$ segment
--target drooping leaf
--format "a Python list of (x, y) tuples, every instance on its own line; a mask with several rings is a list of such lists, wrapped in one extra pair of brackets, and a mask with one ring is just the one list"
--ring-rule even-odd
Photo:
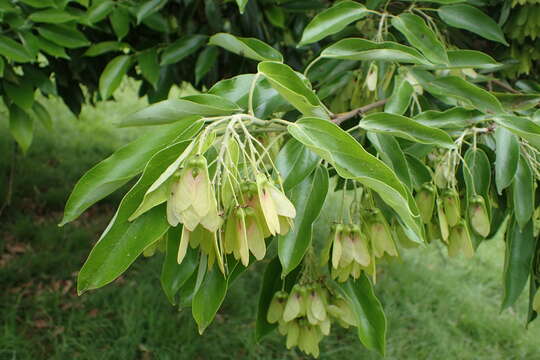
[(15, 41), (10, 38), (0, 34), (0, 55), (2, 55), (9, 59), (12, 59), (17, 62), (29, 62), (33, 60), (33, 58), (21, 44)]
[(200, 53), (197, 59), (195, 69), (195, 84), (197, 85), (204, 77), (215, 65), (217, 61), (218, 55), (218, 49), (213, 46), (208, 46)]
[(386, 164), (392, 168), (401, 181), (412, 191), (412, 182), (407, 161), (403, 152), (399, 144), (393, 136), (385, 134), (369, 132), (367, 135), (371, 143), (376, 149), (380, 157)]
[(473, 50), (465, 50), (461, 49), (459, 50), (448, 50), (447, 53), (449, 60), (449, 64), (439, 65), (435, 64), (431, 65), (422, 65), (421, 68), (438, 69), (452, 69), (469, 68), (484, 69), (488, 70), (492, 69), (496, 69), (502, 65), (490, 56), (482, 52)]
[(240, 13), (243, 14), (246, 6), (249, 0), (236, 0), (236, 2), (238, 6)]
[(520, 157), (520, 152), (518, 139), (516, 135), (503, 127), (498, 127), (495, 131), (496, 150), (495, 175), (495, 181), (498, 193), (502, 195), (502, 191), (512, 183), (517, 170)]
[(52, 56), (66, 59), (70, 59), (70, 58), (65, 51), (64, 47), (62, 47), (50, 41), (45, 39), (42, 37), (37, 37), (37, 38), (39, 49), (48, 54)]
[(32, 107), (34, 100), (34, 89), (31, 83), (28, 78), (19, 78), (19, 84), (13, 84), (7, 81), (3, 81), (3, 87), (5, 92), (12, 101), (19, 107), (23, 109), (28, 110)]
[(328, 173), (325, 167), (318, 167), (313, 173), (293, 188), (288, 193), (288, 197), (294, 205), (296, 209), (296, 216), (294, 219), (294, 224), (289, 232), (283, 236), (278, 236), (278, 254), (282, 267), (282, 272), (281, 277), (283, 278), (297, 267), (301, 262), (310, 244), (311, 245), (313, 225), (319, 215), (325, 201), (328, 190)]
[(58, 9), (51, 8), (45, 10), (37, 11), (30, 14), (29, 19), (35, 22), (42, 23), (51, 23), (55, 24), (68, 22), (76, 19), (76, 17), (68, 12)]
[(528, 141), (532, 145), (538, 149), (540, 149), (540, 125), (527, 118), (523, 117), (513, 116), (498, 116), (493, 118), (493, 120), (510, 131)]
[(161, 9), (169, 0), (151, 0), (140, 3), (139, 7), (137, 8), (136, 13), (137, 24), (140, 24), (144, 20)]
[(463, 173), (466, 185), (467, 193), (467, 197), (469, 197), (476, 194), (481, 195), (486, 199), (488, 198), (490, 183), (491, 185), (491, 168), (489, 159), (484, 151), (479, 148), (469, 148), (465, 154), (464, 158)]
[(369, 131), (384, 133), (407, 139), (413, 141), (425, 144), (432, 144), (447, 148), (454, 148), (454, 143), (451, 137), (444, 131), (437, 128), (425, 126), (409, 118), (400, 115), (385, 113), (376, 113), (366, 116), (361, 120), (359, 126)]
[(312, 89), (310, 89), (299, 75), (287, 65), (276, 62), (261, 62), (258, 66), (258, 71), (266, 77), (270, 83), (285, 99), (306, 116), (315, 116), (323, 118), (329, 118), (328, 113)]
[(115, 2), (110, 0), (106, 0), (100, 2), (94, 3), (88, 10), (86, 14), (86, 19), (88, 23), (93, 24), (98, 22), (106, 18), (111, 12), (115, 6)]
[(236, 104), (216, 95), (205, 94), (193, 95), (184, 97), (180, 99), (171, 99), (162, 101), (151, 105), (139, 111), (127, 116), (120, 124), (122, 126), (133, 126), (156, 125), (171, 123), (187, 118), (191, 118), (194, 116), (224, 116), (234, 114), (240, 110)]
[(35, 100), (32, 106), (32, 110), (34, 114), (42, 123), (45, 127), (46, 129), (51, 130), (53, 125), (51, 116), (50, 115), (46, 108), (39, 102)]
[(420, 50), (424, 54), (427, 59), (436, 64), (448, 64), (449, 60), (445, 48), (436, 35), (426, 24), (422, 18), (416, 15), (409, 13), (403, 13), (398, 16), (392, 18), (391, 23), (397, 30), (403, 34), (410, 44)]
[(125, 9), (121, 7), (116, 7), (112, 12), (109, 18), (113, 30), (118, 40), (122, 40), (129, 32), (130, 26), (130, 16), (129, 12)]
[(516, 221), (511, 221), (509, 232), (507, 233), (506, 244), (505, 262), (503, 276), (503, 299), (501, 309), (503, 310), (513, 305), (519, 297), (525, 286), (530, 274), (534, 257), (534, 251), (536, 247), (537, 238), (533, 236), (533, 224), (530, 220), (521, 231)]
[(540, 102), (540, 94), (520, 94), (506, 93), (494, 92), (493, 94), (501, 103), (504, 108), (515, 111), (526, 110), (532, 109), (537, 106)]
[(512, 185), (512, 191), (515, 216), (516, 221), (522, 231), (533, 215), (535, 203), (535, 180), (532, 171), (528, 162), (523, 156), (520, 156), (518, 162), (517, 170), (516, 170)]
[(162, 53), (160, 65), (165, 65), (174, 64), (180, 61), (186, 57), (192, 54), (200, 48), (205, 43), (207, 39), (206, 35), (195, 34), (191, 35), (188, 35), (169, 45)]
[(226, 33), (219, 33), (212, 36), (209, 40), (208, 44), (218, 46), (236, 54), (242, 56), (258, 61), (274, 61), (283, 62), (283, 57), (279, 52), (267, 44), (255, 38), (239, 37)]
[(279, 152), (275, 161), (276, 166), (279, 171), (280, 175), (283, 180), (283, 186), (285, 190), (292, 189), (310, 175), (316, 167), (320, 160), (320, 158), (314, 153), (308, 149), (301, 143), (297, 141), (293, 138), (288, 141)]
[(489, 40), (495, 41), (503, 44), (508, 45), (503, 34), (502, 30), (494, 20), (479, 9), (467, 4), (454, 4), (440, 7), (438, 10), (439, 17), (446, 23), (451, 26), (473, 32)]
[(215, 267), (207, 272), (201, 285), (193, 297), (192, 304), (192, 315), (198, 325), (199, 332), (201, 335), (213, 320), (225, 297), (228, 285), (227, 280), (219, 270)]
[(25, 155), (32, 141), (33, 137), (33, 120), (24, 110), (20, 108), (16, 105), (12, 105), (9, 109), (9, 128), (12, 135)]
[(85, 52), (83, 56), (95, 57), (109, 52), (123, 51), (124, 49), (129, 48), (129, 44), (113, 41), (107, 41), (103, 42), (96, 43), (89, 47)]
[(429, 168), (420, 160), (416, 157), (410, 154), (405, 154), (408, 166), (411, 179), (414, 189), (418, 190), (426, 183), (432, 181), (432, 175)]
[(385, 352), (386, 340), (386, 318), (381, 304), (374, 292), (372, 284), (366, 275), (363, 272), (358, 280), (349, 280), (344, 283), (337, 283), (341, 293), (349, 303), (353, 312), (356, 316), (358, 336), (363, 345), (370, 349), (375, 350), (383, 356)]
[(112, 59), (106, 66), (104, 70), (99, 79), (99, 84), (100, 94), (103, 99), (108, 99), (119, 86), (123, 78), (133, 63), (133, 58), (128, 55), (121, 55)]
[(73, 26), (69, 25), (59, 24), (46, 24), (38, 27), (37, 29), (40, 35), (44, 38), (58, 45), (71, 49), (78, 48), (90, 45), (90, 43), (83, 33), (82, 33)]
[(343, 39), (331, 45), (323, 50), (320, 56), (323, 58), (327, 58), (347, 60), (374, 61), (385, 61), (416, 64), (429, 64), (429, 61), (415, 49), (398, 43), (388, 41), (380, 43), (358, 38)]
[(305, 118), (293, 124), (289, 125), (288, 129), (292, 136), (330, 163), (334, 166), (341, 177), (356, 180), (378, 193), (384, 202), (394, 209), (406, 226), (416, 238), (415, 241), (422, 242), (424, 237), (423, 229), (416, 204), (411, 194), (388, 166), (364, 150), (362, 146), (350, 135), (331, 122), (323, 119), (311, 118)]
[(152, 48), (140, 53), (137, 57), (137, 61), (141, 72), (144, 77), (155, 89), (159, 80), (160, 72), (160, 66), (158, 61), (158, 57), (156, 49)]
[(399, 115), (403, 115), (411, 103), (412, 97), (414, 90), (410, 83), (403, 78), (397, 80), (392, 94), (385, 105), (385, 112)]
[(160, 127), (140, 138), (124, 146), (85, 173), (77, 183), (67, 201), (61, 226), (75, 219), (86, 209), (119, 188), (143, 170), (145, 165), (155, 153), (174, 142), (190, 139), (200, 130), (202, 124), (197, 121), (199, 117), (192, 117), (173, 124)]
[(440, 128), (443, 129), (461, 129), (476, 124), (476, 123), (485, 119), (485, 115), (476, 110), (471, 110), (460, 107), (454, 107), (445, 111), (439, 111), (429, 110), (419, 114), (414, 117), (415, 121), (427, 126)]
[(338, 2), (328, 9), (316, 15), (305, 28), (302, 34), (302, 37), (298, 46), (301, 46), (316, 42), (330, 35), (337, 33), (345, 28), (349, 24), (362, 18), (368, 13), (364, 5), (357, 2), (347, 0), (347, 1)]

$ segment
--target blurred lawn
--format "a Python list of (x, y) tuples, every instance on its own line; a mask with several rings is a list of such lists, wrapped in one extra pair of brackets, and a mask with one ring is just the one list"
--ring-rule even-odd
[[(285, 350), (283, 339), (274, 333), (258, 345), (253, 340), (256, 300), (263, 263), (246, 272), (230, 289), (225, 302), (216, 319), (203, 336), (199, 337), (189, 309), (178, 310), (170, 306), (160, 290), (159, 279), (161, 255), (139, 259), (121, 279), (102, 289), (77, 297), (75, 290), (76, 274), (100, 232), (104, 229), (125, 189), (96, 205), (78, 220), (61, 228), (57, 227), (65, 201), (75, 182), (86, 170), (141, 131), (133, 129), (117, 129), (111, 124), (145, 103), (135, 99), (135, 89), (129, 85), (120, 93), (118, 103), (102, 103), (96, 108), (86, 107), (79, 121), (68, 115), (64, 106), (54, 101), (46, 102), (55, 122), (54, 132), (48, 132), (39, 123), (33, 144), (27, 157), (17, 155), (13, 202), (0, 219), (0, 359), (305, 359), (301, 352)], [(389, 323), (387, 359), (540, 359), (540, 322), (533, 323), (527, 331), (524, 327), (526, 300), (523, 294), (516, 308), (499, 314), (503, 260), (503, 243), (486, 243), (481, 246), (477, 256), (471, 261), (447, 258), (439, 244), (405, 254), (403, 262), (385, 266), (381, 271), (376, 290), (385, 307)], [(321, 359), (377, 359), (381, 357), (364, 349), (358, 342), (353, 331), (344, 331), (336, 326), (321, 347)], [(0, 189), (6, 189), (12, 150), (11, 140), (7, 134), (7, 121), (3, 118), (0, 122)]]

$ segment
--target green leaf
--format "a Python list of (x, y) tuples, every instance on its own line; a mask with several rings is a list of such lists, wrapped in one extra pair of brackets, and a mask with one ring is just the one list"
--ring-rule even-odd
[(409, 118), (400, 115), (384, 113), (375, 113), (367, 116), (362, 119), (359, 124), (362, 128), (370, 131), (389, 134), (409, 140), (424, 144), (434, 144), (449, 149), (454, 147), (454, 143), (451, 137), (444, 131), (437, 128), (425, 126)]
[(396, 81), (393, 92), (385, 106), (384, 112), (402, 115), (406, 112), (411, 102), (414, 90), (408, 81), (403, 78)]
[(495, 171), (495, 181), (498, 193), (502, 195), (502, 191), (509, 186), (512, 182), (516, 173), (520, 159), (520, 148), (517, 136), (503, 127), (497, 127), (495, 131), (496, 152)]
[(438, 10), (438, 15), (444, 22), (453, 27), (467, 30), (490, 40), (498, 42), (508, 46), (503, 33), (498, 24), (490, 17), (477, 8), (467, 4), (458, 4), (454, 5), (441, 6)]
[(520, 156), (518, 165), (512, 185), (512, 190), (515, 218), (521, 230), (523, 230), (526, 225), (532, 217), (534, 211), (535, 197), (535, 180), (532, 171), (528, 162), (523, 156)]
[(234, 114), (240, 110), (236, 104), (218, 96), (209, 94), (187, 96), (180, 99), (171, 99), (162, 101), (151, 105), (139, 111), (127, 116), (121, 123), (120, 126), (132, 126), (155, 125), (165, 124), (175, 122), (187, 118), (192, 118), (194, 115), (199, 116), (224, 116)]
[(357, 329), (359, 339), (366, 348), (378, 351), (383, 356), (385, 352), (386, 336), (386, 319), (382, 305), (375, 295), (372, 284), (366, 275), (363, 272), (358, 280), (349, 280), (344, 283), (337, 283), (341, 293), (349, 303), (358, 323)]
[(20, 2), (31, 6), (37, 8), (41, 8), (52, 7), (55, 5), (54, 4), (53, 0), (20, 0)]
[(437, 69), (450, 69), (473, 68), (491, 70), (496, 69), (502, 65), (490, 56), (482, 52), (473, 50), (463, 50), (448, 50), (447, 53), (449, 60), (449, 64), (439, 65), (423, 65), (422, 68)]
[(37, 37), (37, 40), (39, 48), (46, 53), (52, 56), (67, 59), (69, 60), (70, 58), (66, 53), (64, 48), (60, 46), (59, 46), (52, 42), (41, 37)]
[(30, 81), (26, 81), (28, 80), (23, 78), (18, 78), (20, 84), (15, 85), (7, 81), (3, 81), (3, 86), (4, 90), (11, 100), (19, 107), (23, 109), (28, 110), (32, 107), (34, 100), (34, 89)]
[(389, 167), (368, 152), (351, 136), (330, 121), (314, 118), (304, 118), (288, 127), (289, 133), (295, 138), (334, 166), (339, 175), (344, 178), (356, 180), (378, 193), (384, 202), (394, 209), (406, 226), (416, 237), (416, 241), (421, 242), (424, 237), (423, 228), (415, 201), (410, 193)]
[(504, 127), (510, 131), (526, 140), (535, 147), (540, 150), (540, 126), (528, 118), (515, 116), (499, 116), (492, 118), (496, 123)]
[(77, 17), (65, 11), (57, 9), (50, 8), (45, 10), (39, 11), (34, 12), (30, 14), (29, 19), (35, 22), (42, 23), (50, 23), (55, 24), (68, 22), (77, 19)]
[(206, 42), (207, 36), (205, 35), (193, 34), (195, 35), (188, 35), (178, 40), (167, 47), (164, 51), (161, 57), (161, 61), (160, 65), (167, 65), (176, 63), (195, 52)]
[(330, 35), (337, 33), (345, 28), (347, 25), (364, 17), (368, 12), (364, 5), (353, 1), (343, 1), (334, 4), (332, 7), (316, 15), (304, 29), (301, 40), (298, 46), (302, 46), (308, 44), (316, 42)]
[(152, 48), (140, 53), (137, 57), (139, 68), (144, 78), (155, 88), (156, 90), (160, 75), (160, 66), (158, 61), (158, 57), (156, 49)]
[(414, 70), (410, 72), (419, 82), (421, 86), (434, 95), (448, 96), (470, 104), (480, 111), (494, 113), (496, 114), (505, 112), (501, 104), (494, 95), (483, 89), (459, 77), (455, 76), (435, 77), (427, 72)]
[(155, 153), (174, 142), (190, 139), (201, 129), (202, 123), (197, 121), (198, 117), (192, 117), (173, 124), (156, 128), (151, 132), (119, 149), (109, 157), (96, 165), (83, 175), (77, 183), (68, 199), (61, 225), (74, 220), (85, 210), (92, 205), (115, 191), (143, 170), (145, 165)]
[(89, 23), (92, 24), (96, 23), (106, 18), (113, 10), (115, 6), (114, 2), (109, 0), (105, 0), (100, 2), (94, 3), (92, 7), (89, 8), (86, 14), (86, 18)]
[(129, 12), (125, 9), (121, 7), (116, 7), (112, 12), (109, 18), (111, 25), (116, 36), (118, 40), (122, 39), (129, 33), (130, 25), (130, 16)]
[(296, 216), (294, 219), (294, 224), (289, 232), (283, 236), (278, 236), (278, 255), (283, 268), (281, 276), (283, 278), (297, 267), (301, 262), (312, 241), (313, 224), (317, 219), (323, 206), (328, 190), (328, 173), (325, 167), (318, 167), (313, 173), (293, 188), (288, 193), (288, 197), (294, 205), (296, 209)]
[(281, 7), (277, 6), (270, 6), (272, 7), (265, 8), (264, 12), (269, 22), (274, 26), (283, 29), (287, 28), (286, 27), (286, 16), (284, 11)]
[(123, 273), (147, 247), (162, 237), (170, 226), (167, 221), (165, 205), (160, 205), (143, 214), (132, 222), (127, 221), (129, 217), (141, 202), (147, 189), (184, 150), (191, 141), (183, 141), (174, 144), (160, 151), (153, 156), (145, 167), (143, 174), (137, 182), (123, 198), (116, 213), (105, 231), (90, 253), (78, 276), (78, 282), (77, 287), (79, 294), (85, 291), (101, 287), (111, 282)]
[(370, 141), (383, 161), (392, 168), (401, 181), (412, 191), (412, 181), (410, 176), (409, 169), (405, 156), (399, 144), (394, 137), (389, 135), (370, 132), (368, 132), (367, 136)]
[(444, 46), (439, 40), (434, 32), (429, 28), (421, 17), (408, 13), (403, 13), (400, 15), (392, 18), (391, 23), (397, 30), (403, 34), (410, 44), (420, 50), (424, 54), (427, 59), (436, 64), (448, 64), (449, 60)]
[(237, 37), (227, 33), (219, 33), (212, 36), (209, 40), (208, 44), (218, 46), (236, 54), (242, 56), (258, 61), (274, 61), (283, 62), (283, 57), (279, 52), (267, 44), (255, 38)]
[(246, 6), (249, 0), (236, 0), (236, 2), (238, 6), (240, 13), (243, 14)]
[(176, 305), (176, 295), (180, 289), (189, 279), (193, 274), (197, 268), (199, 260), (199, 253), (198, 249), (194, 249), (189, 246), (185, 256), (181, 264), (177, 264), (177, 258), (181, 235), (182, 229), (181, 225), (174, 228), (170, 228), (167, 234), (166, 245), (166, 250), (165, 257), (163, 262), (160, 280), (161, 282), (162, 288), (171, 304)]
[(35, 100), (32, 106), (32, 110), (36, 117), (42, 122), (46, 129), (51, 130), (53, 126), (52, 120), (50, 115), (46, 108), (39, 102)]
[(475, 194), (482, 195), (487, 202), (489, 193), (489, 189), (491, 182), (491, 166), (488, 157), (482, 149), (478, 148), (475, 149), (471, 147), (467, 151), (464, 157), (463, 174), (466, 185), (467, 193), (467, 198)]
[(320, 160), (318, 156), (307, 148), (301, 143), (292, 138), (282, 148), (276, 158), (275, 164), (283, 181), (283, 186), (286, 191), (293, 188), (300, 183), (311, 174), (316, 167)]
[(415, 116), (414, 120), (426, 126), (435, 127), (443, 129), (461, 129), (475, 124), (485, 119), (485, 116), (480, 112), (476, 110), (471, 110), (460, 107), (454, 107), (443, 112), (430, 110), (421, 113)]
[(420, 160), (416, 157), (410, 154), (405, 154), (408, 166), (411, 179), (414, 189), (418, 190), (426, 183), (432, 181), (432, 177), (430, 169)]
[(133, 58), (128, 55), (120, 55), (111, 60), (106, 66), (103, 72), (100, 77), (99, 82), (100, 96), (101, 94), (102, 99), (108, 99), (113, 93), (117, 89), (125, 75), (133, 63)]
[(276, 62), (261, 62), (258, 66), (258, 71), (266, 77), (270, 83), (285, 99), (306, 116), (315, 116), (327, 119), (329, 118), (328, 112), (323, 106), (313, 90), (309, 88), (301, 77), (287, 65)]
[(203, 281), (197, 292), (194, 295), (192, 303), (192, 315), (198, 325), (199, 332), (201, 335), (213, 320), (225, 297), (227, 290), (227, 280), (219, 270), (215, 267), (207, 272)]
[[(288, 110), (291, 106), (270, 84), (265, 78), (259, 76), (255, 85), (252, 102), (253, 101), (254, 115), (262, 119), (266, 119), (275, 112)], [(248, 107), (249, 94), (251, 87), (256, 75), (250, 74), (244, 74), (228, 79), (222, 80), (215, 84), (208, 93), (220, 96), (238, 104), (241, 108), (247, 111)]]
[(58, 24), (46, 24), (41, 26), (37, 29), (40, 35), (46, 39), (60, 46), (72, 49), (74, 48), (78, 48), (90, 45), (90, 42), (86, 38), (83, 33), (79, 32), (74, 26)]
[(22, 109), (15, 105), (11, 105), (9, 109), (9, 128), (12, 135), (22, 150), (23, 154), (26, 154), (27, 151), (32, 142), (33, 136), (33, 121), (31, 117)]
[(375, 42), (358, 38), (343, 39), (331, 45), (322, 51), (320, 56), (323, 58), (329, 58), (347, 60), (374, 61), (387, 61), (403, 63), (420, 64), (431, 64), (416, 49), (397, 43), (388, 41), (384, 42)]
[(33, 60), (33, 58), (21, 44), (3, 35), (0, 35), (0, 54), (11, 60), (18, 62), (29, 62)]
[(507, 233), (506, 245), (505, 262), (503, 276), (503, 298), (501, 311), (513, 305), (519, 297), (529, 277), (531, 270), (534, 257), (534, 253), (536, 246), (537, 238), (533, 236), (533, 225), (531, 220), (527, 223), (523, 230), (520, 229), (516, 221), (511, 221), (509, 233)]
[(86, 50), (83, 56), (93, 57), (101, 55), (110, 52), (122, 51), (127, 48), (129, 48), (129, 44), (113, 41), (104, 41), (106, 42), (101, 42), (93, 44)]
[(195, 67), (195, 84), (197, 85), (204, 77), (215, 65), (217, 61), (218, 55), (218, 49), (213, 46), (208, 46), (200, 53), (197, 59)]
[(539, 105), (540, 101), (540, 94), (517, 94), (493, 92), (493, 94), (501, 103), (504, 108), (509, 110), (516, 111), (528, 110), (533, 108)]
[(137, 24), (140, 24), (144, 19), (160, 10), (169, 0), (151, 0), (140, 3), (139, 7), (137, 8), (136, 13)]

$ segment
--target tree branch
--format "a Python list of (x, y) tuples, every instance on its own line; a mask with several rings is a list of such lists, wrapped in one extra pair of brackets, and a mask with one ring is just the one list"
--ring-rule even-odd
[(383, 99), (350, 111), (333, 115), (331, 121), (338, 125), (347, 120), (356, 116), (367, 112), (376, 108), (384, 105), (389, 99)]

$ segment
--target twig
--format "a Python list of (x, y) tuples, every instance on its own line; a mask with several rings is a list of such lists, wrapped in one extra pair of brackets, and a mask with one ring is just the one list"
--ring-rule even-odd
[(350, 111), (333, 115), (331, 121), (338, 125), (347, 120), (356, 116), (367, 112), (371, 110), (384, 105), (389, 99), (384, 99), (361, 107)]
[(520, 94), (520, 92), (509, 85), (497, 79), (492, 79), (491, 82), (508, 91), (515, 94)]

